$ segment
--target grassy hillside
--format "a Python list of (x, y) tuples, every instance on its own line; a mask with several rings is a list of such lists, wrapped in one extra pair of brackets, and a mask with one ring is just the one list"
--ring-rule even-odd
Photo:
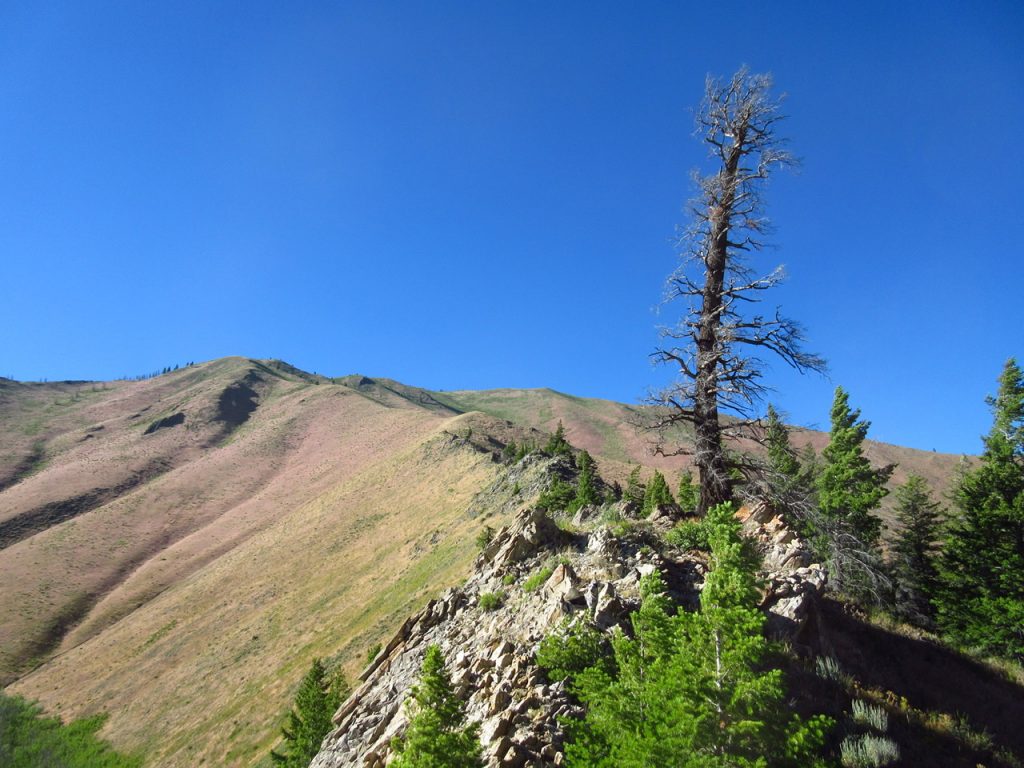
[[(316, 377), (277, 361), (226, 358), (137, 382), (29, 384), (0, 380), (0, 614), (0, 681), (68, 718), (109, 712), (102, 734), (122, 750), (146, 755), (147, 765), (255, 765), (264, 759), (302, 675), (314, 656), (325, 656), (356, 674), (369, 647), (389, 634), (408, 613), (467, 572), (482, 514), (505, 515), (523, 501), (494, 492), (478, 495), (501, 471), (494, 458), (509, 439), (541, 441), (562, 419), (571, 442), (594, 453), (606, 477), (623, 479), (632, 461), (676, 473), (687, 460), (651, 456), (646, 438), (634, 429), (636, 407), (539, 390), (434, 393), (385, 379)], [(878, 462), (897, 461), (942, 487), (958, 458), (871, 443), (869, 453)], [(828, 436), (807, 431), (796, 438), (822, 447)]]
[[(507, 424), (487, 416), (420, 407), (399, 396), (395, 401), (257, 361), (230, 358), (143, 382), (96, 385), (92, 399), (61, 395), (69, 385), (26, 385), (2, 429), (15, 435), (35, 412), (46, 455), (46, 464), (0, 493), (0, 520), (18, 521), (0, 554), (0, 585), (8, 599), (0, 609), (4, 673), (17, 680), (10, 691), (41, 701), (47, 709), (71, 717), (109, 711), (103, 734), (121, 748), (146, 755), (148, 765), (249, 765), (259, 761), (276, 738), (279, 721), (313, 655), (330, 656), (355, 673), (369, 646), (390, 632), (409, 611), (461, 576), (471, 558), (479, 522), (465, 514), (471, 500), (497, 473), (494, 453), (511, 433)], [(224, 392), (255, 392), (247, 417), (224, 429)], [(140, 475), (138, 466), (160, 460), (162, 471)], [(40, 518), (38, 509), (60, 508), (60, 520)], [(185, 414), (181, 422), (147, 430), (177, 414)], [(91, 393), (95, 385), (73, 385)]]

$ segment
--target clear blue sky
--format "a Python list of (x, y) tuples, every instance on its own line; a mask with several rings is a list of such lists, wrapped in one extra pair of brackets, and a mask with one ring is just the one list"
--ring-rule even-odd
[(832, 388), (842, 383), (881, 440), (950, 452), (975, 452), (990, 422), (984, 402), (1007, 356), (1024, 357), (1021, 293), (1024, 286), (1024, 3), (877, 3), (323, 2), (319, 3), (33, 2), (0, 5), (0, 374), (22, 379), (109, 378), (232, 354), (279, 358), (331, 376), (358, 371), (434, 388), (551, 387), (576, 394), (634, 401), (666, 377), (649, 363), (657, 323), (673, 321), (677, 307), (653, 313), (676, 257), (671, 241), (704, 151), (692, 135), (692, 113), (707, 73), (729, 75), (741, 64), (773, 73), (791, 116), (784, 129), (803, 171), (775, 178), (766, 194), (778, 249), (763, 256), (764, 268), (785, 262), (791, 280), (771, 298), (808, 328), (811, 348), (829, 358), (832, 377), (800, 379), (775, 366), (776, 402), (798, 423), (827, 426)]

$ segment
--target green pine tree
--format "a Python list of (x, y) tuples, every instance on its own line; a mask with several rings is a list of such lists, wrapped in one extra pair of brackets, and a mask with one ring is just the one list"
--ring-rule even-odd
[(420, 683), (413, 688), (406, 706), (411, 718), (404, 738), (393, 743), (397, 758), (390, 764), (392, 768), (480, 768), (484, 765), (477, 724), (467, 724), (464, 703), (456, 696), (439, 646), (433, 644), (427, 649), (421, 672)]
[(513, 439), (510, 439), (508, 443), (504, 447), (502, 451), (502, 457), (507, 462), (513, 462), (518, 454), (519, 448)]
[(643, 500), (642, 511), (642, 515), (646, 516), (653, 512), (657, 505), (674, 504), (674, 500), (666, 480), (660, 471), (656, 470), (652, 478), (647, 485)]
[(821, 465), (819, 457), (810, 443), (808, 442), (800, 452), (798, 459), (800, 467), (797, 478), (798, 487), (805, 488), (810, 494), (816, 494), (818, 479), (821, 473)]
[(282, 731), (287, 752), (283, 754), (272, 749), (271, 756), (273, 763), (290, 768), (305, 768), (317, 753), (325, 736), (332, 729), (332, 718), (339, 705), (348, 693), (348, 688), (343, 679), (337, 676), (330, 680), (320, 659), (314, 659), (297, 692), (294, 706), (289, 715), (288, 724)]
[(645, 488), (641, 480), (641, 468), (638, 464), (633, 467), (627, 479), (627, 485), (623, 495), (624, 499), (638, 505), (642, 505), (644, 500)]
[(934, 501), (923, 477), (911, 474), (905, 483), (896, 489), (896, 515), (899, 527), (893, 546), (894, 562), (893, 570), (903, 593), (897, 603), (898, 612), (916, 623), (929, 625), (932, 614), (930, 599), (935, 595), (938, 576), (936, 562), (942, 514), (938, 502)]
[(684, 511), (691, 512), (695, 512), (699, 504), (700, 492), (699, 486), (694, 481), (692, 472), (689, 470), (685, 470), (680, 477), (677, 495), (677, 500), (679, 505)]
[(577, 464), (579, 468), (575, 498), (569, 507), (569, 512), (572, 513), (584, 506), (592, 504), (599, 504), (601, 500), (596, 485), (596, 477), (594, 461), (587, 451), (583, 449), (577, 458)]
[(551, 437), (545, 447), (545, 452), (553, 456), (562, 455), (566, 455), (571, 456), (572, 449), (565, 436), (565, 431), (563, 423), (560, 419), (555, 432)]
[(765, 433), (764, 437), (770, 471), (780, 479), (785, 480), (795, 480), (799, 475), (801, 466), (790, 443), (788, 429), (770, 403), (767, 410)]
[(757, 608), (759, 595), (750, 554), (742, 540), (730, 505), (721, 505), (708, 512), (713, 564), (701, 596), (701, 611), (671, 615), (672, 605), (656, 572), (641, 582), (642, 606), (633, 616), (634, 637), (619, 632), (612, 637), (613, 663), (597, 664), (576, 675), (571, 687), (586, 707), (585, 719), (569, 726), (569, 742), (566, 748), (567, 764), (572, 768), (647, 768), (653, 765), (684, 768), (815, 766), (831, 721), (820, 716), (805, 722), (789, 714), (781, 670), (768, 668), (769, 646), (762, 633), (764, 618)]
[(894, 467), (873, 468), (863, 453), (862, 445), (871, 423), (860, 419), (860, 411), (849, 408), (848, 395), (842, 387), (837, 387), (831, 413), (830, 441), (823, 453), (824, 464), (818, 479), (818, 502), (822, 515), (844, 522), (848, 532), (870, 548), (877, 547), (882, 527), (881, 520), (873, 512), (888, 492), (886, 483)]
[(940, 582), (935, 604), (939, 626), (951, 640), (961, 645), (1024, 660), (1024, 375), (1014, 359), (1009, 359), (1000, 375), (998, 396), (988, 400), (994, 416), (992, 429), (984, 439), (984, 449), (979, 466), (963, 475), (954, 492), (953, 500), (958, 514), (951, 520), (940, 562)]

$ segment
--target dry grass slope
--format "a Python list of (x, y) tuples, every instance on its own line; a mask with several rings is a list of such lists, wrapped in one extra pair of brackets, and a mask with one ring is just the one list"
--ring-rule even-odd
[[(143, 751), (150, 766), (250, 766), (264, 761), (299, 680), (314, 656), (327, 656), (354, 675), (371, 645), (389, 635), (406, 615), (467, 573), (483, 514), (496, 528), (519, 500), (479, 494), (500, 472), (493, 455), (510, 439), (539, 441), (562, 420), (572, 443), (593, 453), (606, 477), (624, 479), (631, 461), (676, 473), (685, 460), (651, 458), (645, 438), (630, 427), (636, 409), (614, 402), (576, 398), (549, 390), (438, 393), (361, 375), (329, 380), (276, 361), (226, 358), (139, 382), (25, 384), (0, 379), (0, 623), (0, 682), (66, 716), (110, 712), (103, 734), (122, 749)], [(871, 456), (878, 462), (897, 461), (939, 486), (952, 474), (957, 458), (872, 443)], [(797, 438), (821, 447), (827, 437), (810, 431)]]
[[(15, 516), (39, 499), (89, 487), (88, 466), (96, 467), (91, 486), (117, 483), (119, 456), (158, 455), (169, 464), (168, 470), (97, 506), (0, 550), (0, 570), (5, 596), (2, 632), (44, 656), (49, 649), (30, 643), (48, 631), (60, 645), (56, 655), (18, 680), (11, 688), (68, 717), (104, 710), (112, 715), (103, 732), (123, 749), (143, 751), (150, 765), (252, 765), (266, 755), (297, 682), (313, 656), (332, 656), (354, 674), (370, 645), (385, 636), (406, 614), (462, 575), (472, 555), (478, 522), (465, 514), (475, 494), (492, 480), (498, 469), (492, 458), (510, 427), (494, 418), (420, 407), (402, 398), (386, 403), (345, 386), (314, 382), (264, 364), (234, 359), (141, 383), (117, 383), (106, 390), (119, 406), (104, 403), (73, 420), (45, 423), (50, 463), (45, 471), (6, 490), (1, 509)], [(259, 394), (253, 414), (228, 435), (216, 418), (225, 391), (245, 381)], [(183, 423), (145, 433), (145, 428), (169, 414), (185, 413)], [(44, 659), (23, 656), (7, 660), (9, 675)], [(103, 425), (83, 452), (77, 433), (85, 425)], [(167, 386), (176, 377), (186, 386)]]

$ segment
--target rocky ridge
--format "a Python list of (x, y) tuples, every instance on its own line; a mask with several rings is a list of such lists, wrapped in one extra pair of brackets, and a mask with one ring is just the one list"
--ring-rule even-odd
[[(335, 730), (328, 735), (310, 768), (381, 767), (389, 763), (392, 739), (402, 734), (407, 723), (403, 700), (417, 679), (426, 647), (437, 643), (444, 654), (455, 685), (466, 701), (469, 717), (479, 723), (487, 766), (510, 768), (562, 765), (563, 734), (558, 720), (582, 714), (561, 683), (550, 684), (535, 659), (540, 640), (569, 616), (581, 616), (605, 631), (624, 622), (640, 603), (639, 578), (657, 569), (667, 584), (669, 595), (686, 610), (696, 608), (707, 567), (704, 555), (667, 546), (656, 531), (678, 521), (678, 509), (663, 507), (639, 524), (597, 524), (584, 531), (571, 524), (558, 524), (542, 510), (526, 509), (496, 535), (476, 560), (473, 574), (462, 587), (450, 589), (407, 620), (360, 676), (361, 683), (334, 716)], [(764, 560), (765, 590), (762, 606), (768, 616), (768, 632), (799, 643), (827, 580), (822, 566), (811, 562), (804, 544), (767, 505), (759, 504), (740, 511), (745, 533), (756, 540)], [(481, 607), (481, 595), (496, 595), (501, 606), (489, 611)], [(629, 506), (620, 502), (610, 517), (629, 516)], [(539, 587), (531, 588), (539, 576), (548, 575)]]

